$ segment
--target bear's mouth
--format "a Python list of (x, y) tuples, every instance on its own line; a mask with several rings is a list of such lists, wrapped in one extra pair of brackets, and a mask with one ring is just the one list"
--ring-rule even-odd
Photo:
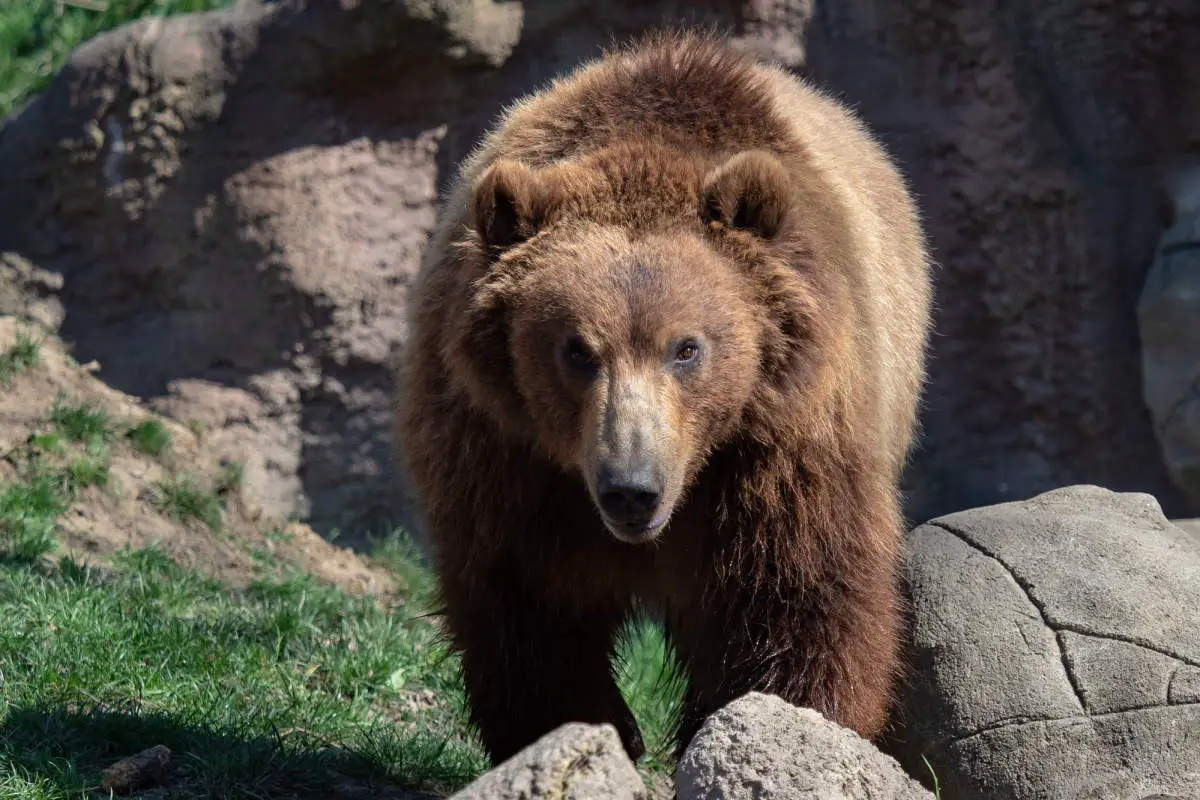
[(642, 521), (618, 522), (601, 515), (607, 530), (619, 541), (630, 544), (643, 544), (653, 541), (666, 527), (672, 515), (672, 509), (668, 506), (660, 509), (652, 518)]

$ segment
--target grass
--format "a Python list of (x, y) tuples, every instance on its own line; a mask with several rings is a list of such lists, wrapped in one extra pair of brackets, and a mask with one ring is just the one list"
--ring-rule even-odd
[[(97, 787), (100, 771), (111, 762), (161, 743), (173, 750), (175, 767), (162, 798), (277, 798), (326, 796), (348, 782), (373, 791), (390, 786), (451, 792), (489, 767), (466, 723), (458, 660), (446, 652), (418, 599), (427, 598), (434, 580), (410, 555), (412, 546), (397, 536), (380, 553), (405, 578), (410, 594), (403, 609), (388, 611), (303, 575), (262, 581), (238, 592), (182, 568), (154, 548), (120, 553), (111, 572), (97, 572), (64, 558), (51, 567), (0, 562), (0, 671), (6, 687), (0, 713), (0, 800), (83, 798)], [(622, 647), (621, 683), (652, 744), (661, 739), (664, 704), (652, 690), (659, 676), (663, 643), (655, 628), (643, 623), (632, 628)]]
[[(106, 413), (87, 404), (70, 404), (60, 397), (56, 401), (49, 415), (49, 430), (32, 436), (23, 451), (18, 456), (21, 475), (15, 483), (0, 487), (0, 556), (23, 563), (32, 563), (55, 548), (56, 519), (70, 506), (79, 490), (88, 486), (105, 486), (108, 481), (108, 442), (113, 438), (113, 427)], [(71, 451), (63, 443), (77, 445)]]
[(24, 481), (0, 488), (0, 555), (21, 562), (32, 562), (53, 549), (55, 541), (55, 520), (68, 506), (62, 477), (43, 470), (37, 470)]
[(0, 385), (7, 383), (11, 378), (24, 369), (35, 366), (38, 360), (39, 343), (25, 333), (18, 334), (14, 343), (0, 354)]
[(683, 686), (681, 668), (670, 651), (660, 626), (642, 619), (628, 625), (619, 638), (616, 655), (618, 685), (638, 721), (647, 749), (641, 765), (652, 771), (668, 771), (673, 767), (672, 740), (675, 719), (680, 709)]
[(108, 482), (109, 470), (107, 462), (101, 458), (93, 456), (82, 456), (71, 461), (67, 469), (72, 484), (78, 488), (90, 486), (105, 487)]
[(213, 491), (203, 488), (191, 476), (181, 475), (157, 483), (155, 487), (154, 502), (161, 513), (173, 520), (184, 523), (194, 520), (206, 525), (213, 532), (221, 532), (223, 525), (222, 515), (223, 507), (221, 500)]
[(51, 78), (65, 63), (75, 48), (96, 34), (137, 18), (150, 15), (166, 15), (217, 8), (229, 5), (232, 0), (108, 0), (104, 12), (66, 6), (58, 13), (56, 0), (4, 0), (0, 5), (0, 118), (6, 117), (30, 95), (44, 89)]
[(115, 436), (114, 427), (108, 413), (89, 404), (69, 404), (63, 397), (59, 397), (50, 413), (49, 422), (56, 432), (70, 442), (84, 445), (88, 451), (98, 455), (102, 454), (108, 444)]
[[(0, 798), (80, 798), (97, 786), (99, 773), (109, 762), (161, 743), (175, 753), (169, 798), (322, 797), (350, 779), (364, 786), (391, 785), (451, 789), (464, 784), (487, 766), (480, 752), (464, 731), (456, 663), (437, 646), (434, 629), (425, 622), (385, 610), (302, 576), (256, 584), (237, 593), (182, 569), (155, 550), (122, 553), (114, 571), (104, 575), (63, 560), (57, 568), (37, 570), (0, 565), (0, 674), (4, 674), (6, 707), (0, 713)], [(406, 702), (415, 690), (433, 689), (442, 702), (427, 707)]]
[(238, 462), (228, 462), (223, 464), (215, 482), (214, 491), (220, 496), (235, 493), (241, 488), (244, 480), (244, 466)]
[(940, 791), (940, 782), (936, 773), (933, 767), (926, 756), (922, 754), (921, 758), (931, 776), (934, 787), (933, 792), (935, 800), (940, 800), (941, 796)]
[(126, 434), (135, 450), (145, 455), (156, 457), (160, 457), (166, 453), (170, 446), (170, 434), (162, 423), (155, 419), (149, 419), (131, 427)]

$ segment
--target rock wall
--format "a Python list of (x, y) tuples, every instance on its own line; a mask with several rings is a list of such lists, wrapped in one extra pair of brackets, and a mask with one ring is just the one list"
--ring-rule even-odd
[(819, 3), (810, 29), (808, 63), (812, 73), (856, 104), (901, 159), (922, 202), (938, 261), (938, 326), (927, 396), (925, 450), (914, 460), (912, 511), (920, 520), (954, 509), (1031, 496), (1044, 489), (1078, 482), (1153, 493), (1174, 514), (1184, 505), (1167, 475), (1142, 393), (1136, 303), (1160, 235), (1169, 223), (1169, 180), (1188, 150), (1200, 146), (1200, 107), (1188, 101), (1200, 87), (1200, 63), (1188, 55), (1200, 40), (1200, 5), (1192, 0), (1126, 3), (1109, 0), (1055, 0), (1051, 2), (979, 0)]
[(1185, 514), (1183, 497), (1170, 482), (1142, 394), (1135, 304), (1159, 236), (1169, 223), (1165, 185), (1177, 161), (1200, 145), (1200, 107), (1183, 102), (1200, 85), (1200, 66), (1188, 59), (1200, 32), (1200, 5), (1191, 0), (1127, 4), (1064, 0), (1048, 4), (926, 0), (634, 2), (427, 0), (385, 3), (242, 2), (231, 10), (134, 23), (83, 45), (46, 92), (26, 105), (0, 131), (0, 312), (29, 314), (60, 330), (82, 361), (99, 360), (107, 382), (203, 429), (211, 447), (246, 463), (247, 494), (267, 513), (305, 518), (319, 530), (367, 528), (410, 517), (387, 451), (388, 368), (402, 342), (406, 291), (435, 212), (437, 193), (501, 106), (620, 39), (664, 21), (717, 24), (752, 46), (806, 72), (857, 106), (902, 161), (924, 208), (940, 270), (938, 327), (924, 418), (927, 438), (910, 471), (911, 513), (915, 519), (1080, 482), (1156, 494), (1169, 514)]

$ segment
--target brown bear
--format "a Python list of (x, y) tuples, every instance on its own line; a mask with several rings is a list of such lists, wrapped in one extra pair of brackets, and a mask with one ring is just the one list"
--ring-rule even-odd
[(584, 66), (510, 108), (459, 170), (415, 287), (395, 423), (405, 467), (421, 505), (451, 643), (461, 654), (471, 716), (486, 749), (497, 763), (566, 721), (612, 722), (634, 760), (644, 752), (640, 731), (610, 672), (614, 636), (637, 604), (656, 610), (688, 679), (676, 739), (683, 748), (709, 713), (751, 689), (814, 709), (868, 738), (882, 731), (898, 666), (898, 552), (903, 531), (897, 484), (914, 432), (931, 312), (930, 266), (919, 216), (900, 173), (858, 119), (840, 104), (783, 70), (706, 35), (671, 33), (647, 37)]

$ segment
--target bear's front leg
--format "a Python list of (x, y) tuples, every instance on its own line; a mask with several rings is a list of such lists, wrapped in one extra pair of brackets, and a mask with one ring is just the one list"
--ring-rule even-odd
[(893, 685), (898, 671), (898, 639), (901, 621), (899, 588), (888, 564), (858, 565), (860, 570), (809, 586), (783, 581), (758, 587), (730, 585), (708, 591), (702, 601), (671, 625), (671, 638), (690, 676), (678, 730), (678, 754), (682, 753), (706, 718), (718, 709), (751, 690), (775, 695), (797, 706), (813, 708), (831, 720), (869, 739), (881, 733), (886, 723)]
[(487, 575), (472, 574), (469, 581), (444, 580), (443, 590), (448, 628), (454, 645), (460, 651), (471, 717), (493, 762), (500, 763), (551, 730), (568, 722), (613, 723), (630, 758), (636, 761), (645, 750), (639, 729), (615, 682), (609, 663), (615, 635), (627, 611), (619, 607), (581, 609), (569, 607), (522, 587), (514, 574), (496, 569)]

